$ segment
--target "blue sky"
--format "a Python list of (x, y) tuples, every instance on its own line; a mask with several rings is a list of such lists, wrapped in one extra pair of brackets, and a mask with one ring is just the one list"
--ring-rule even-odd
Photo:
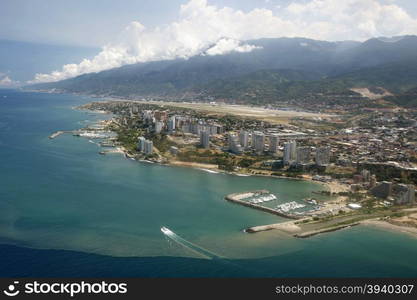
[[(178, 18), (179, 6), (189, 1), (179, 0), (69, 0), (0, 0), (0, 39), (7, 39), (29, 41), (36, 41), (45, 43), (74, 45), (81, 46), (101, 46), (112, 40), (116, 36), (132, 21), (139, 21), (146, 26), (156, 26), (170, 23)], [(246, 11), (258, 7), (272, 7), (273, 3), (267, 3), (263, 0), (217, 0), (208, 2), (220, 6), (228, 6)], [(285, 3), (290, 1), (274, 1), (278, 3)]]
[[(35, 41), (44, 43), (99, 47), (111, 42), (131, 21), (138, 21), (147, 27), (169, 24), (178, 18), (180, 5), (189, 2), (181, 0), (69, 0), (0, 0), (0, 39), (7, 39), (29, 41)], [(247, 12), (256, 8), (266, 8), (278, 14), (281, 9), (291, 3), (306, 3), (311, 1), (305, 0), (296, 1), (282, 0), (209, 0), (208, 3), (220, 7), (226, 6)], [(403, 8), (413, 17), (417, 17), (417, 1), (411, 0), (377, 0), (382, 3), (391, 3)], [(335, 0), (335, 2), (343, 2), (344, 0)]]

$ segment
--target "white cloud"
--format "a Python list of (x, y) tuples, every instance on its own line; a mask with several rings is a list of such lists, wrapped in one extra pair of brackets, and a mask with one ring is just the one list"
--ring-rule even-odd
[(61, 80), (87, 73), (96, 72), (121, 66), (126, 64), (180, 58), (187, 58), (201, 53), (205, 50), (207, 55), (216, 55), (234, 51), (243, 52), (251, 51), (256, 47), (240, 42), (244, 40), (273, 37), (303, 37), (326, 40), (363, 40), (376, 36), (386, 36), (412, 34), (417, 34), (417, 20), (413, 18), (401, 7), (393, 3), (384, 4), (374, 0), (313, 0), (303, 3), (292, 3), (287, 6), (283, 6), (275, 13), (271, 10), (259, 8), (246, 12), (226, 7), (220, 8), (208, 4), (206, 0), (191, 0), (186, 4), (181, 6), (179, 19), (175, 22), (162, 27), (146, 28), (140, 23), (135, 21), (129, 24), (121, 34), (118, 40), (104, 47), (100, 53), (92, 59), (84, 59), (81, 63), (64, 65), (61, 70), (46, 74), (39, 74), (29, 83), (35, 83)]
[(238, 41), (238, 40), (226, 38), (221, 38), (215, 45), (211, 47), (207, 50), (205, 52), (206, 55), (219, 55), (224, 54), (235, 51), (235, 52), (239, 52), (243, 53), (246, 52), (250, 52), (255, 49), (260, 48), (260, 47), (252, 45), (246, 44), (242, 44), (242, 42)]
[(292, 3), (286, 7), (286, 17), (291, 19), (296, 23), (305, 25), (305, 36), (315, 38), (333, 40), (339, 39), (364, 40), (373, 37), (413, 34), (417, 34), (417, 19), (412, 18), (404, 9), (395, 4), (383, 4), (376, 0), (346, 0), (342, 1), (328, 0), (313, 0), (303, 4), (297, 3)]
[(12, 80), (10, 77), (3, 73), (0, 73), (0, 86), (5, 87), (10, 87), (15, 86), (19, 84), (19, 82), (17, 81)]

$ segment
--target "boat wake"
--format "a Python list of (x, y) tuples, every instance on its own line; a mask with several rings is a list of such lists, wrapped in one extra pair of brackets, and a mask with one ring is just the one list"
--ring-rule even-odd
[(206, 258), (213, 259), (221, 259), (221, 257), (208, 250), (201, 247), (188, 241), (176, 234), (168, 228), (166, 227), (161, 227), (161, 231), (165, 236), (178, 244), (187, 248)]

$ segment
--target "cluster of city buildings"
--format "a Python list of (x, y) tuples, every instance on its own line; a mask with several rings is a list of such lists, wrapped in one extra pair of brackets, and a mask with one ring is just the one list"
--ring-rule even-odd
[[(189, 116), (174, 116), (168, 117), (168, 113), (143, 111), (143, 119), (151, 118), (155, 125), (155, 133), (165, 130), (169, 133), (173, 133), (177, 130), (183, 133), (193, 134), (199, 136), (199, 145), (203, 148), (207, 149), (211, 147), (211, 137), (223, 135), (225, 143), (223, 149), (237, 155), (270, 155), (277, 158), (282, 155), (282, 167), (306, 167), (310, 166), (325, 167), (330, 164), (331, 156), (334, 155), (334, 161), (336, 165), (345, 166), (358, 166), (360, 162), (379, 163), (391, 160), (396, 162), (396, 167), (401, 167), (400, 162), (408, 162), (410, 151), (415, 153), (416, 145), (415, 141), (409, 132), (417, 127), (416, 122), (402, 122), (409, 127), (386, 126), (395, 122), (396, 117), (378, 116), (378, 126), (369, 126), (348, 128), (337, 132), (331, 132), (325, 137), (309, 133), (304, 133), (287, 130), (276, 131), (270, 128), (263, 130), (245, 130), (247, 129), (225, 131), (223, 126), (213, 121), (200, 120)], [(366, 189), (371, 195), (388, 201), (387, 203), (402, 205), (415, 203), (415, 187), (411, 184), (394, 183), (389, 181), (377, 182), (376, 174), (371, 174), (370, 170), (364, 169), (358, 174), (354, 174), (351, 180), (351, 191), (356, 192)], [(315, 175), (324, 181), (326, 176)], [(179, 149), (174, 149), (176, 153)]]
[(177, 131), (181, 131), (183, 133), (188, 133), (198, 135), (203, 131), (207, 132), (211, 135), (219, 134), (223, 133), (223, 126), (219, 125), (212, 119), (206, 120), (187, 115), (175, 115), (169, 116), (168, 111), (152, 110), (144, 110), (140, 112), (141, 118), (146, 124), (151, 124), (154, 131), (156, 133), (166, 132), (171, 134)]
[(416, 157), (417, 141), (417, 121), (411, 118), (407, 119), (407, 121), (401, 120), (394, 116), (389, 117), (376, 114), (375, 116), (371, 115), (368, 119), (362, 121), (360, 126), (345, 129), (338, 131), (330, 132), (326, 138), (327, 142), (335, 149), (335, 155), (337, 156), (336, 163), (343, 165), (350, 165), (362, 162), (395, 162), (404, 167), (414, 167), (410, 159)]
[[(238, 135), (230, 133), (228, 133), (228, 150), (233, 153), (240, 154), (248, 150), (252, 150), (257, 154), (263, 154), (267, 152), (271, 155), (275, 156), (281, 149), (283, 153), (283, 157), (282, 161), (284, 165), (302, 165), (315, 164), (319, 166), (327, 166), (330, 162), (330, 157), (331, 153), (330, 148), (325, 146), (321, 147), (301, 146), (297, 146), (297, 140), (289, 140), (283, 143), (282, 148), (280, 145), (280, 136), (277, 134), (273, 134), (267, 135), (259, 131), (255, 131), (251, 133), (242, 129)], [(312, 162), (312, 156), (314, 150), (315, 152), (315, 163)]]
[[(353, 127), (347, 128), (342, 126), (336, 130), (327, 129), (323, 130), (303, 126), (302, 119), (299, 123), (275, 125), (257, 120), (205, 116), (192, 110), (172, 109), (163, 109), (153, 105), (118, 102), (105, 104), (107, 110), (109, 106), (114, 106), (111, 110), (118, 114), (117, 122), (130, 128), (135, 128), (135, 122), (139, 122), (136, 128), (146, 131), (145, 136), (151, 140), (153, 134), (166, 134), (176, 141), (181, 140), (185, 142), (168, 147), (170, 154), (177, 155), (183, 147), (196, 146), (206, 149), (229, 152), (239, 156), (265, 156), (262, 167), (272, 166), (272, 170), (283, 169), (290, 171), (314, 171), (318, 180), (327, 181), (326, 166), (329, 166), (344, 178), (351, 184), (352, 191), (366, 190), (379, 198), (393, 199), (398, 204), (413, 202), (413, 185), (402, 185), (398, 182), (414, 182), (417, 175), (417, 123), (415, 115), (408, 113), (370, 112), (352, 123)], [(140, 136), (137, 149), (142, 153), (151, 155), (154, 151), (152, 141)], [(364, 169), (361, 173), (352, 175), (355, 169)], [(377, 182), (377, 177), (391, 181)], [(99, 109), (102, 104), (97, 104)]]
[(207, 119), (201, 119), (186, 115), (175, 115), (169, 116), (168, 111), (150, 110), (144, 110), (140, 112), (141, 118), (144, 122), (144, 123), (149, 125), (148, 130), (158, 134), (163, 132), (167, 134), (174, 134), (180, 132), (184, 134), (191, 134), (199, 136), (201, 147), (208, 149), (210, 146), (210, 138), (214, 135), (222, 134), (224, 130), (222, 125), (217, 124), (213, 119), (205, 120)]
[(378, 198), (386, 200), (385, 203), (391, 205), (391, 204), (404, 205), (411, 205), (415, 204), (415, 188), (413, 184), (408, 184), (394, 183), (390, 181), (385, 181), (377, 182), (376, 174), (371, 174), (370, 170), (363, 169), (360, 173), (353, 176), (353, 184), (351, 184), (351, 189), (353, 192), (357, 192), (363, 189), (368, 190), (370, 194)]
[(398, 205), (411, 205), (415, 204), (415, 189), (414, 185), (410, 184), (397, 184), (387, 181), (382, 181), (370, 190), (371, 194), (376, 197), (389, 200), (394, 203)]
[[(410, 153), (415, 155), (416, 143), (415, 139), (409, 137), (411, 131), (417, 131), (417, 122), (410, 120), (406, 122), (401, 118), (403, 127), (396, 127), (397, 116), (372, 115), (371, 120), (375, 120), (379, 126), (370, 126), (366, 123), (361, 126), (335, 131), (328, 131), (325, 136), (315, 133), (313, 129), (306, 132), (296, 132), (292, 130), (290, 134), (286, 133), (287, 128), (278, 132), (270, 128), (260, 128), (251, 130), (231, 128), (225, 129), (225, 125), (219, 124), (217, 119), (200, 119), (192, 115), (183, 115), (179, 114), (173, 115), (167, 111), (155, 110), (141, 110), (132, 106), (131, 114), (139, 113), (143, 121), (151, 125), (148, 129), (158, 133), (165, 132), (169, 134), (180, 133), (198, 136), (200, 146), (207, 149), (213, 146), (211, 142), (213, 137), (224, 143), (222, 149), (238, 155), (245, 153), (258, 155), (267, 154), (275, 156), (282, 152), (282, 162), (284, 166), (307, 166), (311, 165), (324, 166), (329, 165), (331, 155), (336, 165), (345, 166), (352, 166), (362, 162), (394, 162), (403, 166), (409, 166)], [(301, 142), (299, 147), (297, 141)]]

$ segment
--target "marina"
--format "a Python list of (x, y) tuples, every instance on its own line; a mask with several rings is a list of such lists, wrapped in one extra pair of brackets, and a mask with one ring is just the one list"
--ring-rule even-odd
[[(225, 200), (238, 204), (249, 207), (266, 212), (286, 218), (293, 219), (298, 219), (302, 218), (302, 215), (290, 213), (289, 211), (280, 210), (260, 205), (260, 203), (269, 201), (276, 200), (276, 196), (271, 194), (268, 190), (257, 190), (251, 191), (246, 192), (229, 194), (225, 198)], [(262, 202), (256, 202), (246, 200), (253, 197), (257, 197), (258, 201), (260, 200)]]
[(268, 195), (259, 197), (260, 198), (255, 198), (248, 201), (255, 204), (260, 203), (272, 201), (277, 199), (277, 197), (275, 195), (271, 194)]
[(289, 211), (301, 208), (304, 208), (306, 205), (301, 204), (294, 201), (292, 201), (276, 206), (277, 210), (285, 213), (289, 212)]

